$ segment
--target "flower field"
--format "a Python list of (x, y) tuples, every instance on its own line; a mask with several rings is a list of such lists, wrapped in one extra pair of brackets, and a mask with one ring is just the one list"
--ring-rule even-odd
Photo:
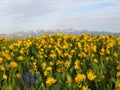
[(107, 36), (103, 35), (95, 36), (97, 35), (82, 34), (78, 35), (68, 34), (49, 34), (51, 35), (43, 34), (45, 35), (34, 37), (30, 37), (23, 39), (18, 38), (10, 39), (4, 37), (0, 38), (0, 90), (120, 90), (120, 36), (109, 35)]

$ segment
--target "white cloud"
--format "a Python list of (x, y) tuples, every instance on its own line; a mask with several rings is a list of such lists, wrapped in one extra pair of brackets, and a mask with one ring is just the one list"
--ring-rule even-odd
[(89, 14), (82, 14), (71, 16), (67, 18), (64, 18), (60, 20), (59, 21), (56, 25), (55, 27), (64, 28), (69, 28), (71, 26), (72, 26), (71, 28), (74, 28), (82, 30), (83, 29), (87, 29), (101, 31), (107, 30), (108, 31), (116, 32), (120, 32), (120, 8), (119, 6), (113, 6), (115, 7), (110, 7), (102, 9), (98, 11), (93, 12)]
[[(111, 28), (112, 25), (114, 25), (112, 28), (120, 29), (120, 26), (117, 24), (120, 24), (120, 4), (120, 0), (81, 0), (83, 1), (77, 0), (79, 1), (75, 0), (1, 0), (0, 3), (0, 25), (1, 23), (0, 30), (1, 28), (3, 29), (5, 28), (6, 30), (10, 28), (12, 29), (23, 28), (21, 29), (32, 27), (33, 24), (33, 28), (38, 27), (42, 27), (53, 28), (51, 27), (58, 28), (64, 27), (73, 28), (77, 28), (82, 29), (80, 28), (95, 29), (92, 27), (95, 27), (101, 30), (107, 27), (107, 29)], [(103, 8), (97, 11), (90, 11), (87, 14), (82, 12), (76, 13), (72, 13), (73, 10), (78, 11), (81, 9), (97, 6), (109, 3), (107, 4), (112, 3), (113, 5), (107, 7), (103, 7)], [(71, 13), (68, 15), (66, 15), (68, 11), (69, 12)]]

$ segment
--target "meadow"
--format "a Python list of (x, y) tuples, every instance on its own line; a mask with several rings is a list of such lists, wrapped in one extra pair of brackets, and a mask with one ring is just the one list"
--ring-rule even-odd
[(82, 34), (78, 35), (68, 34), (61, 34), (55, 33), (57, 34), (51, 34), (49, 35), (45, 34), (41, 36), (24, 38), (25, 39), (19, 38), (9, 39), (5, 37), (1, 37), (0, 40), (0, 90), (120, 90), (120, 36), (108, 35), (101, 35), (95, 36), (97, 35)]

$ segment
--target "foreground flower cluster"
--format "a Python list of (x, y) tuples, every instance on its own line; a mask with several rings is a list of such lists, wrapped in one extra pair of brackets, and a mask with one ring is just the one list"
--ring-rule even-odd
[(49, 34), (51, 35), (44, 34), (44, 35), (37, 37), (29, 37), (25, 39), (22, 39), (18, 38), (14, 39), (0, 38), (0, 90), (120, 90), (120, 36), (109, 35), (107, 36), (103, 35), (95, 36), (97, 35), (82, 34), (78, 35), (68, 34), (70, 35), (64, 34)]

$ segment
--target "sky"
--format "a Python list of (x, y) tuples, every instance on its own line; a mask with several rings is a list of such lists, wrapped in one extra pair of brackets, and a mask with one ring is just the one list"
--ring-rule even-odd
[(10, 33), (19, 31), (23, 30), (27, 31), (28, 30), (33, 30), (42, 29), (47, 30), (66, 29), (71, 28), (77, 30), (81, 30), (100, 31), (119, 32), (120, 32), (120, 0), (0, 0), (0, 33)]

